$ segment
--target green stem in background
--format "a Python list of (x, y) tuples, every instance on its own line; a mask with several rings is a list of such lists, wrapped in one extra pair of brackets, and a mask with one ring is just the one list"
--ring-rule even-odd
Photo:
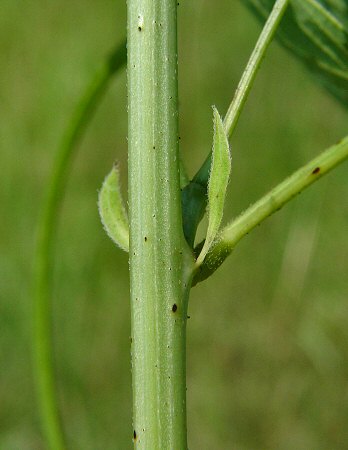
[[(231, 137), (238, 121), (239, 117), (253, 85), (257, 73), (261, 66), (262, 61), (273, 38), (288, 5), (289, 0), (277, 0), (266, 22), (248, 62), (245, 70), (239, 83), (233, 99), (224, 118), (224, 128), (229, 138)], [(184, 223), (185, 228), (189, 229), (186, 233), (189, 237), (188, 241), (192, 242), (198, 225), (204, 215), (206, 206), (208, 179), (210, 171), (212, 154), (210, 153), (192, 180), (192, 185), (186, 188), (187, 191), (193, 188), (198, 189), (198, 193), (195, 197), (195, 209), (190, 204), (187, 209), (191, 211), (191, 215), (195, 214), (195, 218), (190, 221), (194, 224), (193, 231), (190, 226)]]
[(174, 449), (183, 450), (187, 449), (186, 424), (186, 336), (187, 304), (193, 265), (193, 257), (184, 238), (182, 224), (179, 167), (178, 140), (177, 44), (177, 0), (128, 0), (128, 57), (129, 165), (130, 268), (132, 351), (133, 416), (133, 435), (135, 448), (149, 450)]
[(51, 264), (54, 248), (54, 240), (58, 217), (59, 208), (62, 202), (68, 174), (77, 145), (106, 89), (111, 78), (126, 62), (126, 46), (123, 42), (111, 56), (92, 81), (78, 105), (57, 153), (50, 181), (46, 200), (40, 216), (37, 245), (34, 260), (34, 328), (33, 341), (35, 378), (41, 423), (46, 442), (46, 447), (50, 450), (62, 450), (66, 448), (65, 438), (58, 409), (53, 356), (51, 304), (51, 285), (50, 281), (51, 269)]
[(209, 277), (222, 263), (241, 239), (264, 220), (279, 209), (306, 188), (348, 158), (348, 136), (339, 143), (331, 147), (312, 160), (278, 185), (239, 216), (222, 230), (217, 240), (206, 257), (202, 266), (198, 270), (192, 283), (195, 284)]

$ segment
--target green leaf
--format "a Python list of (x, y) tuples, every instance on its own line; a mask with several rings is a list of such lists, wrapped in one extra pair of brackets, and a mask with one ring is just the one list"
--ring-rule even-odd
[(194, 242), (197, 229), (200, 222), (204, 216), (207, 204), (207, 186), (204, 186), (192, 180), (189, 184), (185, 186), (181, 193), (183, 222), (183, 229), (186, 240), (192, 249), (194, 246)]
[(215, 239), (219, 229), (223, 215), (226, 191), (231, 170), (231, 162), (228, 138), (226, 134), (222, 120), (216, 108), (213, 106), (214, 126), (214, 134), (211, 167), (208, 188), (208, 227), (205, 242), (201, 252), (197, 260), (197, 265), (201, 264)]
[[(348, 2), (344, 0), (291, 0), (279, 29), (278, 36), (283, 44), (302, 60), (305, 65), (328, 90), (347, 108), (348, 102)], [(274, 4), (274, 0), (243, 0), (262, 20), (267, 18)]]
[(206, 212), (209, 175), (211, 168), (211, 152), (193, 179), (183, 188), (181, 196), (182, 202), (183, 228), (185, 237), (189, 245), (194, 249), (194, 243), (197, 229)]
[(118, 163), (115, 163), (112, 170), (107, 176), (104, 181), (98, 197), (98, 205), (100, 217), (105, 230), (110, 238), (123, 250), (129, 252), (129, 226), (127, 213), (122, 198), (120, 188), (120, 176)]

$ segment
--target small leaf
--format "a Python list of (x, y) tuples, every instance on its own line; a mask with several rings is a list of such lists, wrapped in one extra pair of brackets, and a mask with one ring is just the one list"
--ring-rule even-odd
[(123, 202), (120, 190), (120, 180), (118, 163), (115, 163), (114, 167), (104, 180), (102, 187), (99, 193), (98, 202), (99, 213), (105, 230), (110, 238), (123, 250), (129, 252), (129, 226), (127, 213)]
[[(290, 5), (285, 14), (279, 29), (278, 36), (284, 45), (295, 54), (327, 89), (347, 108), (348, 102), (348, 2), (344, 0), (291, 0)], [(267, 18), (274, 4), (274, 0), (243, 0), (262, 20)]]
[(202, 264), (204, 259), (216, 237), (222, 220), (226, 191), (231, 170), (231, 162), (228, 139), (224, 127), (222, 120), (216, 108), (213, 106), (214, 124), (214, 134), (211, 167), (208, 188), (208, 227), (205, 242), (201, 252), (197, 260), (198, 265)]

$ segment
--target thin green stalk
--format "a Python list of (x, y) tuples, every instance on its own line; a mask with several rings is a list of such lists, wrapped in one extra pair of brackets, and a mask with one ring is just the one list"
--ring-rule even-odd
[(261, 33), (237, 88), (235, 95), (229, 107), (224, 120), (224, 125), (226, 133), (230, 138), (232, 135), (239, 118), (240, 114), (247, 99), (258, 71), (260, 69), (262, 61), (279, 25), (282, 18), (289, 3), (289, 0), (277, 0), (267, 20)]
[(59, 208), (62, 202), (69, 169), (78, 143), (86, 128), (114, 73), (126, 63), (126, 48), (124, 42), (115, 51), (104, 66), (94, 78), (78, 105), (57, 153), (51, 176), (46, 200), (40, 216), (36, 252), (34, 258), (34, 332), (33, 336), (35, 379), (37, 391), (40, 418), (47, 448), (51, 450), (62, 450), (66, 448), (65, 436), (61, 423), (58, 405), (54, 369), (52, 337), (51, 292), (51, 265), (54, 248), (54, 241), (58, 218)]
[(215, 244), (207, 255), (203, 264), (198, 270), (195, 276), (193, 284), (203, 280), (210, 276), (222, 263), (240, 240), (265, 219), (280, 209), (295, 196), (334, 168), (348, 158), (348, 136), (339, 143), (331, 147), (319, 155), (282, 182), (244, 212), (222, 230)]
[[(230, 139), (235, 128), (244, 105), (248, 97), (257, 73), (261, 66), (262, 61), (271, 42), (288, 5), (289, 0), (276, 0), (270, 15), (267, 20), (249, 60), (236, 91), (235, 95), (230, 105), (223, 123), (226, 134)], [(210, 152), (208, 156), (188, 186), (183, 190), (183, 202), (185, 214), (184, 227), (187, 240), (193, 245), (197, 228), (204, 215), (207, 204), (207, 199), (208, 183), (212, 162), (212, 153)]]
[(193, 257), (185, 241), (182, 227), (178, 145), (177, 43), (177, 0), (128, 0), (128, 56), (129, 166), (130, 271), (131, 294), (133, 406), (133, 430), (134, 444), (137, 449), (155, 450), (170, 449), (186, 450), (187, 446), (186, 427), (186, 319), (188, 295), (193, 264)]
[[(277, 29), (289, 3), (289, 0), (276, 0), (273, 8), (266, 22), (248, 62), (245, 70), (238, 85), (236, 92), (224, 119), (224, 125), (226, 133), (229, 138), (232, 136), (242, 110), (250, 92), (259, 69), (269, 46), (273, 39)], [(211, 164), (211, 152), (193, 179), (203, 179), (207, 183)]]

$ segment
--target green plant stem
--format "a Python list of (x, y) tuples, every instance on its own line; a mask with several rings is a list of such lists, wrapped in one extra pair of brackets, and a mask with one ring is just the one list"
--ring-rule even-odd
[(137, 449), (155, 450), (170, 449), (186, 450), (187, 446), (186, 427), (186, 321), (188, 294), (193, 264), (193, 257), (184, 239), (182, 225), (179, 177), (178, 131), (177, 56), (177, 0), (128, 0), (128, 57), (129, 165), (130, 272), (131, 294), (133, 411), (134, 444)]
[(211, 250), (207, 255), (203, 264), (198, 270), (195, 276), (193, 283), (194, 284), (207, 278), (218, 268), (240, 240), (270, 215), (277, 211), (295, 196), (301, 192), (310, 185), (348, 158), (348, 136), (339, 143), (331, 147), (312, 160), (278, 185), (229, 224), (222, 230), (216, 242)]
[(51, 176), (46, 200), (40, 216), (36, 251), (34, 259), (34, 328), (33, 341), (35, 376), (40, 417), (47, 448), (51, 450), (62, 450), (66, 448), (65, 436), (62, 428), (57, 400), (53, 355), (51, 303), (51, 285), (50, 281), (55, 233), (57, 226), (59, 208), (62, 202), (68, 173), (77, 145), (93, 115), (97, 105), (101, 99), (113, 74), (126, 63), (126, 52), (125, 43), (119, 46), (96, 76), (88, 87), (77, 107), (57, 153)]
[[(224, 119), (224, 125), (226, 133), (229, 138), (232, 136), (242, 110), (252, 88), (256, 76), (269, 46), (273, 39), (277, 29), (289, 3), (289, 0), (276, 0), (273, 8), (265, 24), (256, 44), (241, 78), (232, 101)], [(203, 179), (207, 183), (211, 164), (211, 151), (205, 161), (193, 179)]]
[(239, 83), (234, 97), (229, 107), (224, 120), (224, 125), (226, 133), (230, 138), (233, 133), (244, 105), (247, 99), (254, 82), (257, 73), (261, 66), (262, 61), (279, 25), (282, 18), (289, 3), (289, 0), (277, 0), (265, 24)]

